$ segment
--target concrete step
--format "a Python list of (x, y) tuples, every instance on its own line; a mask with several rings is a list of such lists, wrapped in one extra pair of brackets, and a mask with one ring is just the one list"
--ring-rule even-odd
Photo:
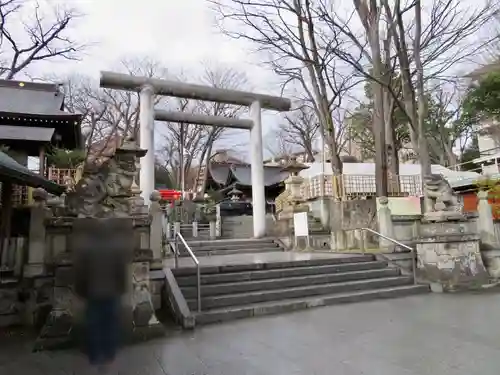
[[(209, 244), (220, 245), (227, 244), (236, 245), (240, 245), (250, 243), (269, 243), (274, 241), (273, 238), (248, 238), (244, 239), (220, 239), (214, 240)], [(202, 241), (193, 241), (189, 243), (195, 246), (198, 245), (205, 245), (206, 243), (205, 241), (201, 242)]]
[[(367, 261), (362, 262), (339, 264), (330, 264), (311, 266), (302, 266), (286, 268), (271, 269), (257, 270), (211, 274), (203, 274), (201, 278), (202, 285), (208, 285), (222, 283), (230, 283), (248, 281), (252, 281), (302, 276), (335, 273), (343, 273), (353, 271), (358, 271), (380, 269), (387, 267), (387, 263), (382, 261)], [(183, 276), (177, 276), (176, 280), (180, 287), (192, 286), (196, 286), (197, 280), (195, 275), (187, 275)]]
[(203, 249), (219, 250), (224, 249), (249, 249), (263, 247), (273, 247), (277, 248), (280, 246), (272, 240), (244, 240), (246, 239), (238, 240), (212, 240), (210, 241), (194, 239), (194, 238), (187, 241), (192, 250)]
[(213, 241), (206, 241), (202, 244), (198, 244), (194, 245), (188, 240), (188, 244), (193, 251), (203, 250), (207, 251), (212, 250), (233, 250), (235, 249), (240, 250), (262, 248), (274, 248), (275, 250), (279, 250), (279, 245), (271, 241), (267, 242), (249, 242), (242, 244), (214, 244)]
[[(293, 298), (300, 298), (326, 294), (341, 293), (371, 289), (387, 288), (412, 284), (412, 278), (408, 276), (397, 276), (372, 279), (332, 283), (317, 285), (309, 285), (290, 288), (267, 290), (261, 290), (253, 292), (248, 292), (227, 294), (219, 296), (212, 296), (204, 297), (202, 293), (202, 310), (208, 310), (218, 308), (264, 302), (281, 300)], [(191, 310), (195, 311), (197, 307), (197, 303), (196, 299), (186, 299), (188, 305)]]
[[(248, 248), (240, 249), (236, 248), (226, 249), (208, 249), (202, 248), (196, 249), (192, 249), (196, 256), (207, 256), (222, 255), (245, 254), (258, 253), (273, 252), (280, 251), (280, 248), (276, 247), (269, 247), (265, 247), (255, 248)], [(189, 256), (189, 254), (181, 248), (180, 256), (185, 257)], [(282, 248), (281, 251), (285, 251)]]
[[(281, 270), (289, 268), (311, 267), (331, 265), (336, 265), (354, 263), (373, 262), (375, 259), (374, 255), (367, 254), (365, 255), (357, 255), (337, 257), (327, 258), (318, 258), (299, 260), (289, 260), (272, 262), (260, 263), (260, 262), (240, 264), (232, 264), (213, 266), (203, 266), (201, 270), (202, 275), (221, 275), (229, 273), (251, 271), (274, 270)], [(190, 267), (184, 267), (176, 269), (171, 269), (176, 278), (183, 276), (196, 276), (196, 267), (192, 266)]]
[(383, 288), (332, 294), (301, 298), (288, 299), (250, 304), (216, 309), (196, 314), (196, 324), (207, 324), (227, 321), (244, 318), (282, 313), (296, 311), (316, 307), (345, 303), (359, 302), (385, 298), (393, 298), (426, 293), (430, 292), (428, 285), (402, 285)]
[[(331, 273), (291, 277), (287, 277), (276, 279), (270, 279), (250, 281), (240, 281), (229, 283), (223, 283), (207, 285), (202, 285), (201, 294), (203, 297), (218, 296), (226, 294), (252, 292), (262, 290), (268, 290), (290, 288), (341, 282), (381, 278), (395, 277), (400, 275), (400, 270), (395, 268), (384, 268), (371, 270), (353, 271), (342, 273)], [(194, 300), (197, 296), (197, 286), (185, 286), (180, 288), (185, 298)]]

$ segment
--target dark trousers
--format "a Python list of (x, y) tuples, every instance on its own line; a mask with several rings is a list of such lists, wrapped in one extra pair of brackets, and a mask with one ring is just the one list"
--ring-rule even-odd
[(101, 364), (112, 361), (116, 354), (118, 344), (119, 328), (119, 303), (117, 298), (108, 298), (106, 299), (88, 299), (87, 304), (86, 329), (87, 343), (87, 354), (92, 364)]

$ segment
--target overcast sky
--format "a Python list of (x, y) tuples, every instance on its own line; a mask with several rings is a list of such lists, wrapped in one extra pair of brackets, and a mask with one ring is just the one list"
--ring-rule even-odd
[[(75, 62), (46, 63), (35, 66), (34, 75), (52, 74), (56, 72), (62, 75), (72, 72), (86, 74), (98, 80), (100, 70), (113, 69), (122, 58), (148, 57), (161, 62), (172, 71), (181, 70), (196, 73), (201, 67), (203, 62), (208, 62), (212, 65), (221, 64), (245, 71), (250, 79), (250, 84), (255, 91), (266, 93), (280, 94), (272, 73), (268, 71), (258, 64), (259, 57), (250, 53), (252, 47), (242, 40), (232, 40), (220, 34), (214, 24), (214, 16), (205, 0), (40, 0), (53, 4), (58, 2), (67, 6), (72, 5), (84, 15), (75, 26), (72, 32), (75, 39), (85, 41), (94, 44), (86, 52), (81, 61)], [(264, 133), (277, 124), (278, 117), (267, 113), (263, 118)]]
[[(122, 58), (146, 57), (162, 62), (168, 68), (174, 71), (185, 71), (192, 72), (194, 76), (201, 71), (204, 61), (213, 66), (222, 65), (244, 71), (250, 79), (249, 83), (254, 91), (279, 95), (279, 86), (272, 83), (274, 75), (258, 64), (258, 56), (251, 54), (251, 47), (243, 41), (232, 40), (222, 35), (215, 27), (214, 16), (207, 3), (203, 0), (133, 0), (43, 0), (49, 3), (64, 3), (66, 7), (70, 3), (84, 15), (71, 31), (75, 39), (92, 43), (92, 47), (87, 50), (81, 61), (64, 61), (38, 64), (29, 72), (35, 75), (54, 74), (55, 70), (58, 74), (81, 73), (99, 79), (99, 71), (114, 69)], [(277, 117), (266, 113), (263, 117), (264, 134), (276, 123)], [(242, 131), (236, 138), (232, 137), (226, 143), (229, 148), (234, 143), (243, 144), (242, 139), (249, 139), (248, 132)]]

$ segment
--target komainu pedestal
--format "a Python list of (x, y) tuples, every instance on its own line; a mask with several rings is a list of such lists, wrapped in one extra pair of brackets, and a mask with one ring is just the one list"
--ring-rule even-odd
[[(60, 246), (51, 245), (52, 238), (47, 239), (49, 259), (47, 266), (54, 271), (54, 281), (52, 309), (41, 332), (35, 349), (58, 347), (72, 342), (81, 327), (84, 303), (76, 296), (73, 277), (77, 260), (71, 244), (75, 242), (74, 236), (79, 236), (78, 241), (88, 241), (90, 247), (96, 239), (95, 229), (86, 231), (77, 224), (81, 220), (89, 222), (88, 228), (97, 225), (108, 229), (113, 233), (113, 221), (124, 220), (130, 224), (130, 240), (125, 243), (121, 242), (124, 252), (130, 253), (128, 260), (128, 279), (127, 292), (123, 297), (125, 329), (128, 337), (142, 339), (163, 333), (163, 327), (156, 318), (150, 283), (150, 270), (153, 257), (150, 241), (151, 219), (146, 210), (142, 209), (140, 200), (132, 193), (131, 188), (137, 175), (137, 159), (145, 155), (145, 151), (137, 148), (133, 139), (128, 139), (121, 147), (116, 150), (116, 154), (101, 166), (84, 171), (83, 177), (72, 190), (68, 191), (64, 216), (55, 217), (45, 224), (53, 230)], [(116, 235), (124, 232), (122, 228)], [(80, 228), (74, 233), (76, 227)]]
[(479, 235), (473, 233), (471, 225), (465, 221), (447, 221), (435, 223), (423, 222), (420, 227), (421, 235), (416, 247), (417, 251), (418, 277), (423, 280), (431, 283), (431, 288), (435, 291), (450, 291), (479, 289), (489, 283), (489, 275), (482, 261), (479, 244)]

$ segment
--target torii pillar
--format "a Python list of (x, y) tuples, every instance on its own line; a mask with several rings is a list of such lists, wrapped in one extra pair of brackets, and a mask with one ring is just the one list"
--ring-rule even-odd
[(140, 110), (139, 114), (140, 132), (140, 148), (147, 150), (146, 155), (140, 159), (140, 175), (139, 180), (141, 195), (146, 205), (149, 206), (151, 193), (155, 190), (155, 161), (154, 128), (154, 88), (150, 85), (145, 85), (141, 88), (140, 95)]

